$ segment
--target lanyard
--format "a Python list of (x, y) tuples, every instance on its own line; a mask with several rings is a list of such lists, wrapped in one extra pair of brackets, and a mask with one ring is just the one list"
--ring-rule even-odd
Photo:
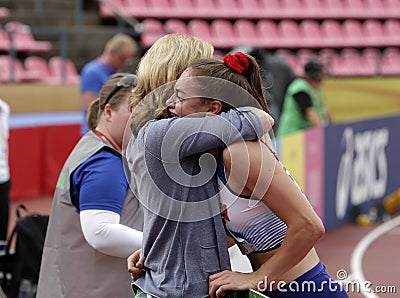
[(106, 137), (104, 134), (99, 131), (95, 129), (93, 131), (101, 140), (106, 141), (111, 144), (114, 148), (116, 150), (120, 153), (122, 152), (121, 148), (116, 144)]

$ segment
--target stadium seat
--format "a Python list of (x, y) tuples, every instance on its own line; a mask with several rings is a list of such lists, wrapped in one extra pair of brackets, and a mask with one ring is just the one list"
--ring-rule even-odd
[(275, 49), (280, 48), (282, 40), (279, 35), (277, 28), (277, 24), (272, 20), (264, 19), (260, 20), (256, 23), (256, 30), (257, 34), (259, 37), (259, 42), (262, 47), (270, 49)]
[(236, 21), (233, 25), (233, 30), (237, 40), (238, 45), (250, 45), (263, 47), (259, 41), (260, 38), (257, 33), (255, 24), (250, 20), (241, 19)]
[(0, 55), (0, 70), (1, 68), (0, 77), (0, 82), (3, 83), (10, 82), (19, 83), (24, 81), (25, 79), (25, 70), (24, 70), (22, 62), (20, 60), (16, 59), (13, 60), (10, 55)]
[(255, 19), (259, 19), (263, 17), (262, 11), (261, 9), (261, 5), (258, 0), (238, 0), (237, 2), (238, 10), (240, 10), (240, 16), (244, 18)]
[(280, 57), (284, 59), (287, 64), (294, 70), (298, 69), (297, 68), (297, 57), (294, 55), (293, 55), (291, 51), (287, 49), (278, 49), (275, 53), (275, 55)]
[(9, 9), (5, 7), (0, 7), (0, 19), (7, 19), (9, 16)]
[(331, 67), (332, 61), (334, 58), (334, 57), (338, 55), (334, 49), (326, 48), (319, 50), (318, 56), (321, 62), (325, 65), (327, 74), (330, 76), (331, 74)]
[(24, 60), (25, 75), (31, 79), (40, 82), (47, 82), (51, 81), (51, 76), (47, 61), (43, 58), (38, 56), (29, 56)]
[(198, 37), (213, 44), (213, 38), (211, 35), (210, 28), (208, 22), (204, 20), (198, 19), (193, 19), (188, 22), (188, 27), (187, 25), (189, 35)]
[(304, 18), (324, 18), (325, 14), (325, 10), (322, 3), (322, 0), (303, 0), (303, 12)]
[(380, 56), (380, 51), (376, 48), (366, 48), (361, 51), (361, 57), (363, 61), (363, 64), (368, 68), (374, 69), (373, 70), (373, 75), (378, 75), (379, 73)]
[(29, 51), (47, 52), (52, 49), (51, 43), (47, 41), (39, 41), (35, 40), (32, 34), (30, 26), (20, 22), (14, 21), (10, 21), (5, 25), (6, 31), (10, 33), (13, 39), (14, 48), (18, 51), (26, 51), (31, 52)]
[(386, 18), (386, 10), (384, 5), (384, 1), (386, 0), (364, 0), (364, 4), (366, 12), (366, 16), (368, 16), (368, 18)]
[(178, 18), (192, 18), (196, 17), (196, 12), (194, 8), (193, 4), (191, 0), (170, 0), (171, 9), (174, 13), (174, 16)]
[(64, 59), (60, 56), (54, 56), (49, 59), (48, 65), (50, 73), (52, 78), (52, 82), (59, 83), (78, 84), (80, 80), (80, 77), (74, 64), (70, 59)]
[(213, 38), (213, 45), (219, 48), (231, 48), (236, 46), (239, 45), (236, 40), (235, 35), (233, 31), (233, 27), (231, 23), (227, 20), (223, 19), (216, 19), (211, 22), (210, 27), (210, 31)]
[(381, 59), (380, 68), (380, 75), (385, 76), (396, 76), (400, 75), (400, 52), (399, 48), (388, 48), (383, 51)]
[(8, 33), (6, 32), (1, 28), (0, 29), (0, 51), (9, 51), (10, 47), (10, 41)]
[(165, 33), (179, 33), (185, 35), (189, 35), (187, 30), (186, 25), (184, 21), (179, 19), (169, 19), (165, 22), (164, 27), (164, 29)]
[(282, 11), (282, 18), (289, 18), (300, 19), (304, 17), (305, 12), (300, 0), (281, 0), (281, 3), (280, 3)]
[(344, 41), (346, 45), (346, 46), (355, 47), (361, 47), (368, 46), (368, 45), (364, 36), (363, 35), (363, 30), (360, 21), (352, 19), (347, 19), (343, 21), (342, 26), (342, 30)]
[(368, 17), (367, 12), (368, 14), (368, 10), (365, 8), (363, 0), (342, 0), (343, 6), (343, 8), (346, 14), (346, 18), (363, 18)]
[(214, 0), (219, 18), (236, 18), (240, 13), (238, 9), (237, 2), (236, 0)]
[(331, 68), (333, 76), (338, 76), (342, 77), (347, 76), (374, 76), (376, 73), (376, 67), (375, 63), (376, 61), (367, 56), (361, 56), (359, 52), (355, 49), (351, 48), (343, 49), (341, 54), (333, 59)]
[(160, 20), (154, 19), (144, 19), (142, 23), (142, 27), (141, 42), (142, 46), (146, 48), (150, 47), (153, 43), (161, 37), (165, 35), (162, 22)]
[(343, 37), (341, 25), (339, 21), (337, 20), (331, 20), (330, 19), (322, 21), (321, 26), (321, 34), (323, 38), (323, 44), (327, 47), (331, 47), (336, 48), (345, 47), (346, 43), (344, 42)]
[(126, 11), (126, 15), (131, 17), (140, 18), (144, 18), (151, 17), (151, 12), (149, 11), (149, 7), (146, 1), (147, 0), (124, 0), (124, 10)]
[(385, 20), (382, 27), (384, 34), (386, 42), (385, 42), (387, 46), (399, 46), (400, 42), (400, 20), (396, 19), (388, 19), (386, 20)]
[(386, 45), (386, 38), (385, 38), (381, 22), (378, 20), (372, 19), (368, 19), (366, 20), (365, 20), (362, 26), (363, 35), (365, 36), (366, 45), (369, 46), (374, 46), (381, 47)]
[(320, 30), (320, 26), (318, 22), (314, 20), (303, 20), (299, 25), (299, 30), (300, 36), (303, 40), (301, 45), (302, 47), (321, 48), (324, 46), (323, 41), (322, 35)]
[(396, 18), (398, 19), (400, 15), (400, 0), (386, 0), (384, 1), (385, 9), (385, 18)]
[(124, 5), (122, 1), (123, 0), (104, 0), (99, 2), (99, 13), (101, 17), (108, 18), (114, 18), (116, 17), (116, 13), (119, 14), (124, 10)]
[(195, 12), (198, 19), (199, 18), (211, 19), (219, 17), (218, 9), (215, 4), (213, 0), (193, 0), (193, 7), (195, 8)]
[(147, 0), (149, 13), (151, 17), (156, 18), (165, 18), (176, 17), (173, 15), (173, 11), (169, 2), (169, 0)]
[(299, 76), (303, 77), (304, 75), (304, 65), (309, 61), (312, 59), (318, 59), (317, 55), (310, 49), (302, 49), (298, 51), (296, 57), (296, 67), (294, 70), (295, 73)]
[(324, 12), (324, 17), (329, 18), (334, 18), (338, 19), (343, 18), (341, 19), (346, 18), (346, 13), (344, 9), (343, 10), (342, 0), (322, 0), (322, 5), (324, 8), (325, 14)]
[(303, 41), (300, 35), (299, 29), (297, 23), (293, 20), (282, 20), (278, 23), (277, 28), (279, 35), (282, 40), (281, 42), (281, 46), (288, 48), (296, 48), (303, 44)]
[(260, 0), (260, 9), (263, 14), (265, 18), (271, 18), (278, 19), (282, 17), (283, 15), (282, 8), (280, 4), (280, 0)]

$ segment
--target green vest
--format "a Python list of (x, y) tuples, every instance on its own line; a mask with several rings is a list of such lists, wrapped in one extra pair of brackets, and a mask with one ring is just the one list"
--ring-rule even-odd
[(294, 132), (308, 128), (310, 128), (312, 125), (302, 113), (297, 103), (294, 98), (294, 94), (301, 92), (305, 92), (310, 96), (312, 103), (313, 108), (315, 109), (321, 120), (326, 120), (326, 112), (322, 100), (322, 96), (321, 92), (319, 88), (314, 90), (305, 79), (299, 78), (290, 84), (287, 91), (285, 96), (284, 103), (277, 133), (278, 137), (284, 136)]

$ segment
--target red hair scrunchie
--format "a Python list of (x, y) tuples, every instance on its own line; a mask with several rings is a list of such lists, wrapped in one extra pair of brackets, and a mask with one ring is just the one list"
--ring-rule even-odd
[(237, 52), (233, 54), (227, 54), (224, 58), (224, 63), (230, 68), (236, 72), (240, 74), (242, 74), (247, 70), (249, 66), (249, 62), (248, 58), (244, 53), (240, 52)]

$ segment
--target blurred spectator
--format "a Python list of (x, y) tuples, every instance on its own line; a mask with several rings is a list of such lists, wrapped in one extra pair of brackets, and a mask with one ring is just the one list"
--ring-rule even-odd
[(299, 78), (293, 81), (288, 88), (285, 98), (281, 118), (280, 124), (278, 128), (278, 136), (282, 136), (301, 130), (312, 127), (320, 126), (327, 123), (329, 119), (323, 100), (321, 89), (321, 85), (325, 77), (325, 67), (320, 61), (313, 59), (305, 63), (304, 70), (305, 74), (304, 78)]
[(137, 55), (138, 47), (135, 41), (129, 36), (125, 34), (117, 34), (107, 41), (103, 52), (101, 56), (87, 63), (83, 68), (80, 75), (81, 75), (80, 91), (81, 95), (81, 106), (83, 115), (81, 125), (81, 134), (86, 133), (89, 129), (86, 122), (86, 116), (89, 105), (97, 98), (104, 83), (108, 81), (111, 75), (114, 74), (129, 64), (134, 56)]
[(279, 125), (279, 121), (282, 110), (283, 103), (286, 91), (291, 82), (296, 78), (295, 73), (283, 58), (272, 54), (263, 49), (252, 46), (241, 46), (232, 50), (231, 53), (239, 51), (253, 56), (257, 61), (261, 69), (264, 93), (270, 108), (271, 114), (275, 121), (274, 130), (275, 134), (277, 128)]
[(7, 103), (0, 99), (0, 143), (0, 209), (0, 253), (5, 250), (8, 229), (9, 211), (9, 200), (10, 180), (10, 176), (8, 158), (8, 150), (9, 128), (9, 123), (10, 109)]

